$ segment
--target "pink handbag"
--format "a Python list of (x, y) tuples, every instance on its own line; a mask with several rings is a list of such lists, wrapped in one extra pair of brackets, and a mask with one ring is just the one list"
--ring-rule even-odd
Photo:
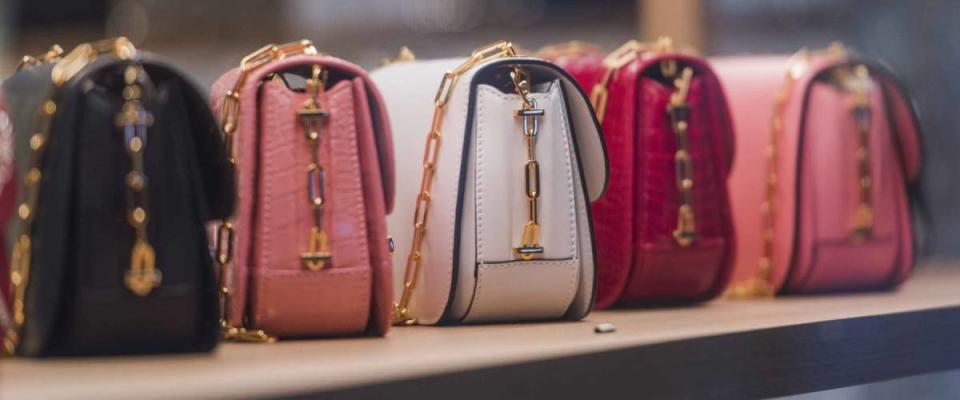
[(236, 218), (217, 227), (216, 251), (224, 289), (224, 338), (238, 340), (263, 341), (278, 337), (332, 336), (364, 333), (383, 336), (390, 325), (392, 293), (391, 263), (384, 216), (391, 210), (394, 190), (391, 133), (380, 94), (361, 68), (339, 59), (317, 53), (309, 40), (279, 45), (269, 45), (244, 58), (241, 66), (224, 74), (213, 86), (211, 103), (220, 118), (236, 164), (239, 199)]
[(740, 57), (712, 60), (728, 95), (734, 120), (738, 153), (729, 182), (738, 243), (733, 284), (728, 293), (732, 297), (895, 287), (907, 277), (915, 261), (909, 186), (917, 179), (921, 164), (919, 126), (907, 95), (890, 72), (876, 64), (851, 57), (840, 45), (816, 54), (802, 51), (792, 58), (778, 56)]

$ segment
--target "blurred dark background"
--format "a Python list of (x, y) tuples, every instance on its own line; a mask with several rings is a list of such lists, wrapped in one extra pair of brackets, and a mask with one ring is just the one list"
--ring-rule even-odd
[(574, 39), (594, 42), (610, 50), (630, 37), (648, 40), (664, 34), (672, 35), (678, 44), (692, 46), (708, 56), (753, 53), (791, 53), (802, 47), (820, 48), (837, 39), (863, 54), (885, 60), (905, 80), (918, 107), (925, 134), (927, 158), (923, 189), (930, 207), (936, 235), (927, 248), (935, 257), (960, 257), (960, 198), (960, 178), (956, 174), (960, 149), (960, 127), (950, 119), (959, 115), (954, 99), (960, 98), (960, 50), (960, 1), (934, 0), (895, 1), (891, 0), (604, 0), (582, 1), (560, 0), (297, 0), (275, 1), (226, 0), (0, 0), (0, 74), (10, 74), (21, 54), (41, 52), (55, 42), (68, 49), (79, 42), (125, 34), (143, 48), (160, 53), (175, 61), (206, 88), (220, 73), (236, 65), (243, 56), (267, 43), (309, 38), (321, 49), (372, 69), (396, 53), (400, 46), (407, 45), (421, 58), (463, 56), (475, 47), (499, 39), (509, 39), (527, 49)]

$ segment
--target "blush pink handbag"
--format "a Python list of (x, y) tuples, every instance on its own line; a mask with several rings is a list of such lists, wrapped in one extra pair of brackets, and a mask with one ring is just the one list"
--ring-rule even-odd
[(380, 94), (361, 68), (334, 57), (318, 54), (309, 40), (280, 45), (269, 45), (244, 58), (240, 67), (227, 72), (213, 86), (211, 103), (219, 116), (236, 165), (239, 199), (235, 220), (225, 221), (217, 228), (216, 253), (220, 265), (224, 296), (224, 338), (246, 341), (268, 341), (274, 337), (298, 337), (361, 334), (384, 335), (390, 324), (392, 294), (391, 264), (384, 216), (391, 210), (394, 187), (391, 134)]
[(730, 190), (738, 242), (733, 285), (727, 294), (733, 297), (765, 296), (783, 292), (798, 293), (895, 287), (907, 277), (914, 263), (914, 242), (909, 191), (918, 176), (921, 163), (919, 127), (908, 96), (889, 71), (876, 64), (851, 57), (839, 44), (824, 52), (800, 52), (792, 58), (777, 56), (739, 57), (712, 60), (728, 95), (734, 120), (738, 153), (730, 179)]

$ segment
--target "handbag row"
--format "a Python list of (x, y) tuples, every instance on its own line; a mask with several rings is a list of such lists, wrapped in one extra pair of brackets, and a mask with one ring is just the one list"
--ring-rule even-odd
[(528, 57), (504, 41), (478, 49), (466, 58), (415, 60), (411, 53), (370, 73), (349, 62), (318, 52), (309, 40), (262, 47), (215, 81), (208, 99), (181, 71), (121, 37), (24, 57), (17, 72), (4, 81), (0, 103), (0, 222), (5, 228), (0, 270), (0, 314), (5, 352), (23, 357), (210, 351), (221, 340), (270, 343), (275, 339), (385, 334), (392, 325), (433, 325), (583, 319), (593, 308), (699, 303), (718, 297), (753, 298), (785, 294), (894, 288), (908, 277), (917, 255), (913, 219), (919, 206), (917, 183), (922, 163), (919, 126), (908, 95), (888, 69), (838, 46), (786, 56), (754, 56), (707, 59), (675, 50), (667, 37), (652, 43), (629, 42), (611, 53), (581, 41), (549, 46)]

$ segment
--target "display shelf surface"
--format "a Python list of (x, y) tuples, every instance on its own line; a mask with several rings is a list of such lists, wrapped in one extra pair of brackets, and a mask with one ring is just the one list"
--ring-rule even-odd
[[(388, 337), (283, 341), (272, 345), (226, 344), (210, 355), (52, 359), (8, 359), (0, 361), (0, 399), (61, 398), (79, 399), (273, 397), (325, 394), (346, 398), (450, 397), (465, 398), (527, 396), (539, 393), (568, 398), (605, 390), (656, 396), (748, 397), (783, 395), (850, 385), (960, 367), (960, 265), (937, 263), (922, 266), (902, 288), (893, 292), (791, 297), (755, 300), (720, 300), (697, 306), (595, 312), (582, 322), (536, 323), (446, 327), (393, 328)], [(610, 322), (617, 328), (615, 333), (594, 334), (595, 324)]]

